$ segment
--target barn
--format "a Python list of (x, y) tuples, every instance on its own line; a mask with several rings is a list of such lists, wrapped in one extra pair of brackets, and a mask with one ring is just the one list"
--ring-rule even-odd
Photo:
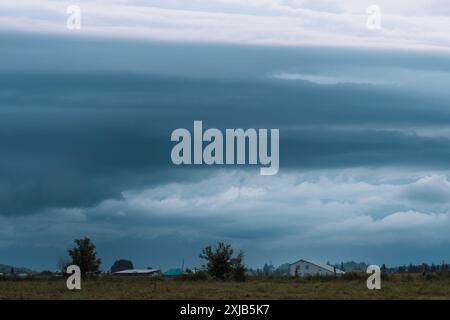
[(305, 259), (301, 259), (289, 265), (289, 276), (304, 276), (323, 275), (323, 276), (340, 275), (345, 274), (345, 272), (339, 269), (324, 263), (319, 262)]

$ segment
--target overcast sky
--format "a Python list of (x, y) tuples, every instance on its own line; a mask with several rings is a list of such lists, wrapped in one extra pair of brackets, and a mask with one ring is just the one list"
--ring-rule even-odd
[[(381, 0), (375, 2), (369, 0), (182, 0), (82, 0), (74, 2), (70, 1), (34, 0), (5, 0), (0, 2), (0, 29), (6, 29), (39, 32), (66, 33), (67, 6), (75, 4), (81, 8), (82, 28), (76, 33), (87, 36), (98, 35), (117, 37), (133, 37), (163, 40), (217, 42), (252, 44), (290, 45), (309, 44), (333, 46), (355, 46), (440, 49), (447, 50), (450, 44), (450, 9), (446, 0), (401, 0), (397, 1)], [(368, 17), (367, 10), (370, 5), (377, 5), (381, 11), (381, 30), (371, 30), (366, 27)]]
[[(137, 267), (169, 267), (201, 265), (197, 255), (205, 245), (224, 240), (247, 252), (246, 261), (251, 267), (271, 262), (278, 264), (308, 257), (322, 261), (362, 260), (373, 263), (399, 264), (450, 261), (450, 177), (450, 106), (449, 6), (437, 1), (377, 1), (382, 11), (382, 30), (366, 29), (366, 1), (218, 1), (77, 1), (82, 10), (82, 30), (66, 30), (67, 1), (1, 1), (0, 11), (0, 263), (26, 266), (38, 269), (53, 269), (76, 237), (92, 236), (104, 261), (105, 270), (118, 258), (132, 259)], [(179, 127), (191, 129), (194, 120), (203, 120), (205, 127), (228, 128), (280, 128), (280, 172), (277, 176), (261, 177), (256, 167), (182, 168), (170, 164), (170, 132)]]

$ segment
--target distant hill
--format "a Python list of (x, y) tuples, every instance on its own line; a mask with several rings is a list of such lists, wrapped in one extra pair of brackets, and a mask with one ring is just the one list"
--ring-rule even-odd
[(11, 268), (14, 268), (14, 272), (17, 274), (24, 273), (30, 274), (31, 273), (36, 273), (32, 270), (27, 268), (16, 267), (7, 265), (0, 264), (0, 273), (6, 274), (10, 274), (11, 270)]

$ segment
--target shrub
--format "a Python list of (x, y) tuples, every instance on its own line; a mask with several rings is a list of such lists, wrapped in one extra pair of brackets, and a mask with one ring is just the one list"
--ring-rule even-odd
[(231, 245), (220, 242), (213, 248), (210, 246), (205, 247), (199, 257), (207, 261), (206, 267), (209, 275), (215, 279), (224, 280), (232, 279), (236, 281), (244, 281), (246, 269), (243, 263), (244, 252), (240, 251), (234, 258), (233, 255), (234, 251)]
[(195, 273), (186, 273), (177, 278), (177, 280), (186, 281), (205, 281), (209, 279), (208, 273), (203, 271), (199, 271)]
[(344, 274), (340, 276), (340, 279), (347, 281), (364, 280), (366, 280), (368, 276), (368, 275), (362, 272), (357, 272), (353, 271), (351, 272), (347, 272)]

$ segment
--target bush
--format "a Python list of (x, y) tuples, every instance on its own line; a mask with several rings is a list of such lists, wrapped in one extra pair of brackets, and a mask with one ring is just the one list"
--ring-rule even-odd
[(361, 272), (357, 272), (351, 271), (353, 272), (347, 272), (339, 277), (341, 279), (346, 281), (365, 280), (366, 280), (368, 276), (366, 273)]
[(231, 275), (234, 281), (242, 282), (246, 280), (246, 268), (243, 264), (242, 262), (244, 255), (245, 254), (241, 251), (236, 257), (231, 260)]
[(208, 273), (203, 271), (199, 271), (195, 273), (187, 273), (180, 275), (182, 276), (177, 277), (177, 280), (186, 281), (205, 281), (209, 279)]
[(432, 274), (428, 273), (427, 275), (426, 273), (425, 279), (428, 281), (433, 280), (434, 277), (436, 277)]
[(441, 279), (449, 279), (450, 277), (450, 271), (444, 270), (446, 271), (440, 271), (436, 273), (436, 277), (440, 278)]
[(410, 282), (414, 280), (414, 278), (411, 274), (407, 273), (409, 274), (402, 274), (401, 279), (402, 281), (406, 282)]
[(389, 280), (390, 277), (389, 273), (385, 272), (382, 272), (381, 275), (381, 280)]
[(240, 251), (234, 258), (233, 255), (234, 251), (231, 245), (220, 242), (213, 248), (210, 246), (205, 247), (199, 257), (207, 261), (206, 267), (209, 275), (215, 279), (222, 280), (226, 280), (245, 281), (245, 276), (246, 268), (243, 263), (244, 252)]
[(122, 259), (115, 261), (110, 270), (113, 273), (121, 271), (130, 269), (134, 269), (133, 263), (130, 261), (125, 259)]
[(284, 279), (288, 279), (297, 283), (316, 282), (328, 282), (336, 280), (340, 278), (334, 275), (304, 275), (306, 276), (296, 277), (287, 277)]

